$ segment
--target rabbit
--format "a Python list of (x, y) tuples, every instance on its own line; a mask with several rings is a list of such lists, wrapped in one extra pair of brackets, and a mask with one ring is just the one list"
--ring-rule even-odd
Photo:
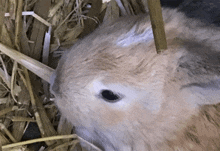
[[(50, 89), (56, 99), (56, 103), (62, 115), (75, 126), (78, 135), (96, 145), (106, 151), (196, 151), (219, 150), (220, 146), (220, 114), (219, 110), (220, 94), (220, 31), (219, 27), (212, 25), (208, 26), (198, 20), (194, 20), (187, 17), (176, 9), (163, 9), (163, 15), (165, 31), (168, 45), (168, 49), (159, 54), (156, 53), (152, 29), (148, 14), (124, 17), (110, 23), (104, 23), (92, 33), (71, 47), (62, 57), (55, 71), (54, 70), (31, 59), (25, 59), (25, 55), (17, 54), (12, 50), (0, 44), (0, 49), (5, 53), (50, 83)], [(14, 55), (22, 57), (18, 60)]]
[[(63, 55), (56, 70), (51, 78), (51, 91), (55, 96), (57, 105), (62, 114), (76, 127), (76, 131), (78, 135), (98, 146), (105, 151), (145, 151), (180, 150), (216, 150), (220, 147), (219, 122), (220, 118), (218, 110), (211, 106), (210, 115), (214, 115), (215, 119), (208, 121), (203, 113), (207, 105), (217, 105), (220, 101), (220, 32), (219, 28), (213, 25), (207, 26), (198, 20), (189, 19), (183, 14), (175, 9), (163, 9), (163, 15), (168, 46), (169, 48), (160, 54), (156, 53), (151, 25), (149, 16), (145, 14), (131, 17), (121, 18), (113, 23), (107, 24), (103, 23), (100, 27), (91, 34), (70, 48), (68, 52)], [(200, 124), (211, 125), (202, 129)], [(198, 119), (197, 124), (192, 123)], [(187, 136), (188, 132), (192, 135)], [(188, 128), (191, 126), (194, 130)]]

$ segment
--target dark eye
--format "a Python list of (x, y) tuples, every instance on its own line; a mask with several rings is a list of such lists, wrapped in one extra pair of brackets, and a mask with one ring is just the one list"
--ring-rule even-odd
[(100, 94), (100, 95), (102, 98), (103, 99), (108, 102), (113, 103), (117, 102), (117, 101), (121, 100), (122, 97), (118, 94), (115, 93), (110, 90), (102, 90)]

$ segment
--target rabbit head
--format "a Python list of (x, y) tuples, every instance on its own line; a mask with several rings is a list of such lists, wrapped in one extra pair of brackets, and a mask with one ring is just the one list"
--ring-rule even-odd
[(220, 30), (216, 27), (205, 27), (198, 21), (188, 19), (182, 14), (174, 10), (167, 9), (162, 11), (165, 24), (165, 30), (169, 49), (160, 54), (156, 53), (150, 19), (145, 15), (123, 18), (111, 24), (104, 24), (91, 34), (72, 47), (68, 53), (64, 54), (52, 78), (51, 90), (54, 94), (57, 100), (57, 104), (61, 112), (76, 128), (78, 134), (84, 138), (92, 142), (106, 150), (129, 151), (170, 149), (167, 140), (172, 139), (186, 127), (188, 120), (194, 115), (198, 115), (200, 105), (219, 103), (220, 99), (220, 61), (219, 44), (215, 42), (220, 40)]

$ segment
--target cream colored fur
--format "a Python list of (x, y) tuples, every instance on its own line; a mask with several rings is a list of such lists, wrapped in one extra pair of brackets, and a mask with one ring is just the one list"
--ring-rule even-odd
[[(62, 58), (52, 80), (52, 84), (51, 88), (57, 100), (56, 102), (61, 112), (76, 128), (79, 135), (108, 151), (167, 151), (176, 150), (186, 151), (190, 150), (199, 151), (218, 150), (220, 147), (220, 130), (219, 126), (220, 122), (219, 106), (210, 105), (220, 102), (220, 68), (220, 61), (216, 58), (220, 56), (220, 29), (210, 25), (210, 27), (203, 26), (199, 21), (189, 19), (175, 10), (163, 10), (163, 14), (168, 45), (168, 49), (160, 54), (156, 54), (154, 43), (152, 36), (151, 27), (149, 16), (143, 15), (121, 19), (111, 24), (103, 25), (90, 35), (71, 48), (69, 53), (66, 53)], [(118, 102), (112, 103), (107, 102), (101, 98), (99, 92), (103, 89), (108, 89), (123, 96)]]

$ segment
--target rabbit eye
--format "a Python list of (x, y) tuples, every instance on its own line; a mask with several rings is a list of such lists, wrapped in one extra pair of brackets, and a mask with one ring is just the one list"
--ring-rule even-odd
[(102, 99), (103, 99), (108, 102), (113, 103), (114, 103), (122, 99), (122, 97), (118, 94), (115, 93), (110, 90), (102, 90), (100, 96), (101, 94)]

